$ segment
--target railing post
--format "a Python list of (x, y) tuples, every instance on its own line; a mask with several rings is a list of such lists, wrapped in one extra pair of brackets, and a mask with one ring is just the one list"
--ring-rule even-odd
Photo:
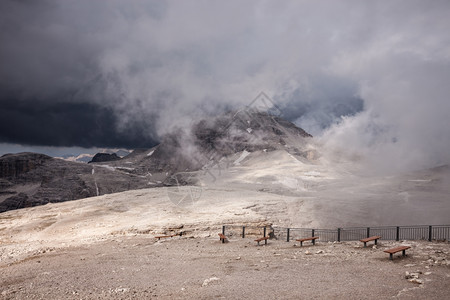
[(245, 226), (243, 226), (242, 231), (242, 238), (245, 238)]
[(290, 228), (287, 228), (287, 242), (291, 241), (290, 240)]
[(341, 240), (341, 228), (338, 228), (337, 231), (337, 239), (339, 243)]
[(312, 237), (314, 237), (315, 230), (313, 228), (312, 231)]
[(396, 241), (399, 241), (400, 229), (400, 228), (398, 225), (396, 228)]
[(371, 237), (370, 236), (370, 227), (367, 227), (367, 238)]
[(429, 237), (428, 239), (431, 243), (432, 239), (432, 226), (429, 226)]
[(225, 235), (225, 225), (223, 225), (222, 228), (222, 234)]

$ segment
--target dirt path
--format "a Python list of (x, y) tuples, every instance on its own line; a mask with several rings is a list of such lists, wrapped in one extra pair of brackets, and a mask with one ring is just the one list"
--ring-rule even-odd
[[(150, 298), (173, 299), (388, 299), (444, 299), (450, 294), (450, 243), (407, 242), (412, 246), (406, 258), (396, 257), (391, 262), (382, 250), (399, 244), (396, 242), (383, 242), (376, 248), (362, 248), (359, 242), (333, 243), (319, 243), (315, 246), (301, 247), (297, 244), (271, 240), (267, 246), (257, 246), (252, 237), (232, 239), (229, 243), (221, 244), (216, 236), (202, 238), (176, 237), (159, 242), (147, 235), (115, 237), (111, 240), (82, 247), (73, 247), (41, 251), (25, 257), (5, 260), (0, 263), (0, 299), (141, 299)], [(404, 277), (406, 272), (419, 271), (420, 284), (410, 282)]]

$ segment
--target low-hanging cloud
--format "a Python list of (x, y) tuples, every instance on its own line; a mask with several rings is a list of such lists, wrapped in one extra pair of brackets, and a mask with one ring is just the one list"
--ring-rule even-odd
[[(430, 166), (449, 162), (450, 137), (447, 122), (450, 69), (450, 43), (448, 34), (450, 6), (447, 1), (380, 1), (372, 3), (357, 1), (285, 1), (281, 3), (261, 1), (198, 1), (194, 2), (160, 1), (19, 1), (5, 0), (0, 3), (0, 81), (1, 121), (0, 142), (65, 146), (134, 147), (153, 145), (161, 136), (178, 126), (190, 123), (193, 118), (241, 107), (247, 104), (262, 90), (271, 95), (286, 117), (332, 146), (341, 147), (392, 163), (402, 168)], [(39, 124), (45, 124), (41, 131), (37, 130)], [(90, 130), (98, 134), (85, 135)]]

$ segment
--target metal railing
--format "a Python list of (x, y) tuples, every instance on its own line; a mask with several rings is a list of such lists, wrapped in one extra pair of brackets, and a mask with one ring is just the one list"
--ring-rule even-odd
[(222, 228), (222, 233), (230, 237), (263, 236), (269, 236), (272, 238), (289, 242), (291, 240), (315, 236), (319, 236), (319, 240), (324, 242), (343, 241), (353, 241), (358, 240), (372, 236), (381, 236), (381, 240), (407, 240), (450, 241), (450, 225), (426, 225), (404, 226), (359, 227), (328, 229), (298, 228), (275, 227), (269, 226), (252, 226), (224, 225)]

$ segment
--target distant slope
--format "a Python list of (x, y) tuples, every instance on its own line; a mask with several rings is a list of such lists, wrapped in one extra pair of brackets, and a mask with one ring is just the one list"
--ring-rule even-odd
[(35, 153), (20, 153), (16, 154), (8, 154), (0, 157), (0, 212), (4, 211), (56, 202), (60, 202), (111, 193), (146, 187), (148, 181), (144, 178), (112, 168), (98, 167), (80, 163), (70, 162)]

